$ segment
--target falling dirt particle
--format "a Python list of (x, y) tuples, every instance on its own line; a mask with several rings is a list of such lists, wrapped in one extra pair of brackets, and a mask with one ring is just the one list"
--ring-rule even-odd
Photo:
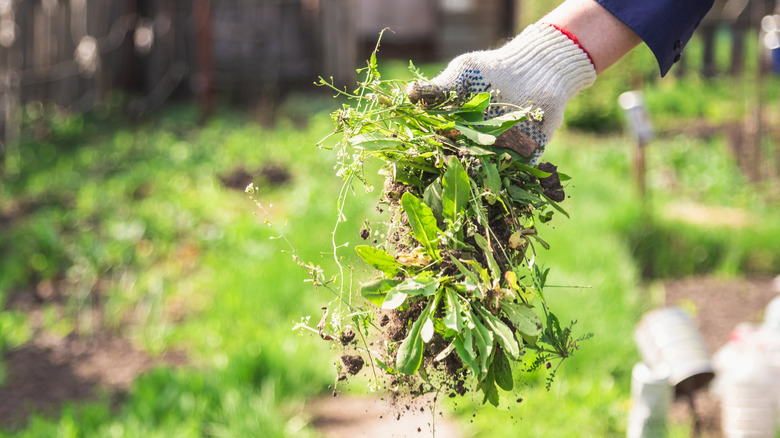
[(518, 398), (516, 401), (517, 403), (521, 403), (523, 400), (522, 398)]
[(400, 421), (401, 417), (401, 415), (402, 414), (398, 413), (396, 419), (396, 421)]
[(354, 340), (355, 336), (355, 332), (348, 328), (341, 333), (340, 340), (341, 344), (345, 346)]
[(390, 317), (386, 314), (381, 318), (380, 325), (380, 326), (384, 327), (385, 326), (390, 322)]
[(347, 376), (344, 374), (342, 374), (338, 376), (338, 381), (343, 381), (347, 379)]
[(547, 369), (550, 369), (551, 367), (551, 363), (549, 362), (548, 361), (545, 365)]
[(417, 429), (418, 434), (419, 433), (421, 432), (421, 428), (419, 426)]
[(332, 397), (334, 397), (334, 398), (338, 396), (337, 392), (335, 391), (332, 392)]
[(368, 229), (366, 228), (362, 228), (360, 231), (360, 236), (363, 240), (367, 240), (370, 236), (370, 233)]
[(354, 375), (358, 373), (363, 367), (364, 361), (361, 356), (357, 355), (345, 355), (341, 356), (341, 360), (345, 368), (347, 373)]
[(425, 412), (425, 411), (424, 407), (420, 407), (420, 412)]
[(561, 202), (566, 198), (557, 171), (557, 166), (553, 165), (550, 163), (542, 163), (538, 165), (539, 170), (552, 174), (546, 178), (540, 178), (540, 184), (543, 189), (543, 193), (556, 202)]

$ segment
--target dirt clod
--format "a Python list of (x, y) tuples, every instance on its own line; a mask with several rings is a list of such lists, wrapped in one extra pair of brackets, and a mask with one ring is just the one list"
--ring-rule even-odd
[(551, 199), (557, 202), (562, 202), (565, 198), (565, 194), (563, 190), (557, 170), (557, 166), (547, 162), (539, 164), (538, 168), (543, 171), (552, 174), (549, 177), (540, 179), (540, 184), (543, 190), (543, 193)]
[(413, 82), (407, 86), (406, 91), (409, 101), (415, 104), (420, 104), (426, 107), (432, 107), (442, 103), (446, 100), (447, 97), (440, 87), (430, 84), (422, 84), (418, 82)]
[(517, 153), (525, 158), (531, 158), (540, 145), (529, 136), (520, 130), (521, 129), (510, 129), (499, 135), (494, 143), (494, 147), (498, 148), (509, 149)]
[(342, 333), (340, 337), (340, 340), (341, 344), (345, 346), (354, 340), (355, 336), (355, 332), (347, 327)]
[(362, 357), (358, 355), (344, 355), (340, 357), (343, 365), (344, 365), (345, 371), (351, 375), (355, 375), (362, 369), (364, 365), (364, 361)]

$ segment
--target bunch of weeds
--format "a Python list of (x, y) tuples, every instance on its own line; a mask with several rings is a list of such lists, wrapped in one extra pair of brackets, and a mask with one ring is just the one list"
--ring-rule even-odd
[[(325, 316), (316, 329), (323, 338), (337, 340), (324, 332), (345, 334), (358, 329), (376, 377), (376, 367), (393, 376), (390, 390), (398, 390), (400, 384), (423, 380), (420, 390), (450, 390), (463, 394), (470, 388), (483, 394), (483, 403), (499, 404), (499, 388), (509, 392), (514, 388), (513, 362), (523, 363), (530, 370), (549, 368), (548, 388), (561, 361), (571, 355), (585, 337), (573, 338), (571, 324), (563, 327), (544, 299), (548, 270), (537, 261), (537, 246), (548, 247), (538, 234), (537, 224), (550, 222), (555, 214), (568, 215), (558, 203), (564, 198), (560, 182), (570, 179), (548, 163), (535, 167), (518, 147), (495, 148), (497, 139), (519, 122), (543, 116), (531, 108), (515, 107), (496, 118), (484, 118), (494, 104), (489, 93), (458, 95), (453, 92), (430, 99), (410, 98), (406, 90), (419, 91), (405, 81), (380, 79), (375, 50), (366, 67), (357, 71), (364, 78), (355, 91), (346, 91), (321, 78), (318, 85), (330, 87), (348, 102), (331, 115), (336, 129), (319, 146), (337, 150), (337, 174), (345, 180), (337, 203), (341, 213), (349, 195), (359, 183), (372, 190), (364, 171), (366, 161), (380, 160), (386, 181), (378, 204), (388, 217), (379, 223), (366, 223), (362, 237), (377, 236), (370, 244), (355, 246), (356, 253), (375, 270), (374, 278), (354, 288), (344, 279), (345, 269), (338, 254), (345, 246), (333, 242), (334, 256), (341, 272), (330, 279), (306, 264), (315, 283), (333, 290), (338, 304), (329, 321)], [(374, 352), (366, 340), (384, 333), (383, 350)], [(387, 313), (401, 321), (388, 336)], [(430, 378), (435, 370), (447, 369), (448, 376), (435, 382)], [(427, 80), (410, 64), (417, 85)], [(376, 321), (377, 315), (384, 315), (383, 322)], [(340, 212), (338, 222), (346, 220)]]

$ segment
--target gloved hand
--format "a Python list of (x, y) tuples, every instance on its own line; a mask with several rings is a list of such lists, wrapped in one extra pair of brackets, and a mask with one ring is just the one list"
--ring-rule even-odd
[(455, 91), (459, 96), (464, 98), (473, 93), (492, 92), (492, 102), (506, 105), (491, 105), (486, 112), (485, 118), (493, 118), (514, 110), (519, 106), (539, 108), (544, 112), (541, 121), (531, 120), (520, 122), (514, 127), (515, 135), (532, 139), (538, 146), (527, 150), (525, 158), (531, 158), (531, 163), (536, 163), (556, 130), (562, 125), (565, 104), (581, 90), (591, 85), (596, 78), (596, 71), (588, 54), (579, 44), (574, 37), (549, 24), (538, 23), (529, 26), (519, 35), (499, 49), (467, 53), (454, 58), (442, 73), (431, 80), (431, 84), (413, 84), (409, 97), (414, 102), (425, 99), (436, 91)]

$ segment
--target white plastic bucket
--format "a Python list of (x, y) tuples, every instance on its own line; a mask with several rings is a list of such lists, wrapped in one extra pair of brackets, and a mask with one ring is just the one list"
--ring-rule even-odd
[(668, 372), (668, 380), (670, 385), (676, 387), (678, 393), (690, 393), (707, 385), (714, 376), (710, 355), (704, 340), (691, 317), (679, 307), (668, 307), (649, 312), (642, 317), (635, 331), (634, 336), (644, 363), (655, 372)]

